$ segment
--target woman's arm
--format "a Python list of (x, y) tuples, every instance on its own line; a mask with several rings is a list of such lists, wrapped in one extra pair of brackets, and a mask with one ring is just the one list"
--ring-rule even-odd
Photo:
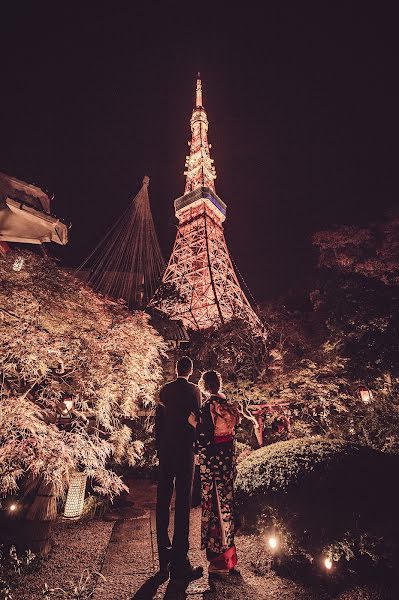
[(197, 418), (196, 416), (192, 411), (188, 418), (188, 421), (191, 426), (195, 429), (196, 429), (197, 425)]

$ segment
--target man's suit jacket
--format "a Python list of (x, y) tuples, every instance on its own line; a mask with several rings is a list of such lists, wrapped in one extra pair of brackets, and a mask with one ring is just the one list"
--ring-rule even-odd
[(181, 456), (190, 455), (194, 448), (196, 440), (196, 430), (188, 423), (188, 418), (193, 411), (199, 421), (201, 401), (201, 395), (197, 386), (183, 378), (178, 376), (178, 378), (164, 385), (160, 392), (160, 402), (157, 407), (156, 412), (155, 428), (156, 446), (160, 457), (171, 456)]

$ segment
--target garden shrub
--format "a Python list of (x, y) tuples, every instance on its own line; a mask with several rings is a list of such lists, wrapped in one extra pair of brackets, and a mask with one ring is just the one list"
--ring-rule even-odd
[(252, 531), (256, 528), (261, 535), (273, 530), (280, 539), (281, 549), (284, 554), (318, 562), (324, 556), (336, 561), (340, 559), (352, 560), (351, 566), (374, 562), (392, 565), (398, 561), (398, 538), (399, 528), (396, 516), (398, 493), (396, 489), (396, 475), (399, 464), (398, 457), (346, 442), (318, 437), (310, 437), (279, 442), (254, 451), (238, 465), (236, 484), (236, 505), (244, 529)]
[(239, 463), (247, 457), (252, 453), (252, 449), (250, 445), (239, 441), (236, 441), (235, 447), (236, 457), (237, 463)]

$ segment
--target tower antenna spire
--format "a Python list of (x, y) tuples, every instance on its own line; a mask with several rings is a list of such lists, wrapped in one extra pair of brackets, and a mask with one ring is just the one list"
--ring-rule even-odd
[(207, 135), (209, 124), (206, 112), (203, 106), (202, 91), (202, 82), (200, 73), (198, 71), (196, 83), (196, 97), (195, 106), (192, 112), (192, 116), (190, 121), (191, 131), (190, 153), (186, 158), (184, 175), (186, 176), (185, 194), (201, 187), (208, 187), (215, 192), (215, 185), (216, 173), (213, 160), (210, 155), (210, 146)]
[(203, 103), (202, 96), (202, 85), (200, 72), (199, 71), (197, 75), (196, 90), (196, 108), (200, 108), (203, 106), (202, 101)]

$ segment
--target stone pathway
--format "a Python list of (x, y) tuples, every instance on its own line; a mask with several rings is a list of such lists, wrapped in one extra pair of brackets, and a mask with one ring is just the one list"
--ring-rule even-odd
[[(92, 600), (146, 600), (152, 598), (160, 599), (165, 597), (170, 598), (174, 597), (178, 598), (195, 595), (198, 600), (202, 600), (203, 594), (207, 589), (207, 579), (203, 578), (197, 582), (193, 582), (186, 591), (186, 595), (176, 595), (169, 585), (168, 592), (166, 582), (155, 591), (151, 578), (159, 569), (156, 545), (155, 510), (156, 484), (149, 481), (136, 480), (130, 482), (130, 493), (129, 500), (135, 502), (133, 506), (123, 511), (123, 517), (115, 523), (102, 568), (101, 573), (106, 580), (99, 579), (94, 595)], [(199, 509), (192, 510), (190, 561), (196, 565), (202, 564), (206, 566), (203, 554), (200, 550), (199, 543), (199, 522), (200, 516)], [(170, 519), (173, 526), (173, 511)]]

